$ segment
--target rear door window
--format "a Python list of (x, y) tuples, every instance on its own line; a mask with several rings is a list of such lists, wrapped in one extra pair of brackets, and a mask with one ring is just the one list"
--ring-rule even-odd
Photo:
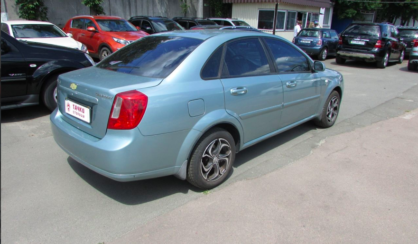
[(142, 38), (135, 42), (116, 52), (106, 59), (98, 64), (96, 67), (113, 71), (118, 72), (141, 76), (159, 78), (165, 78), (198, 46), (203, 42), (202, 40), (190, 38), (165, 36), (152, 36)]
[(334, 39), (338, 39), (338, 34), (335, 32), (337, 31), (331, 30), (330, 35), (331, 33), (331, 38)]
[(243, 39), (231, 42), (227, 44), (227, 48), (225, 56), (225, 63), (229, 73), (229, 76), (246, 76), (263, 75), (271, 73), (270, 66), (267, 57), (263, 48), (258, 38), (251, 38), (247, 39)]
[(84, 26), (84, 19), (73, 19), (71, 23), (71, 28), (81, 29), (85, 29)]
[(323, 31), (322, 33), (322, 37), (325, 38), (331, 38), (330, 32), (328, 31)]
[(223, 45), (222, 45), (213, 53), (204, 66), (204, 67), (202, 70), (201, 75), (202, 79), (210, 79), (217, 78), (219, 77), (220, 63), (222, 55), (223, 47)]
[(306, 72), (310, 71), (310, 67), (307, 58), (292, 46), (282, 41), (270, 38), (266, 38), (265, 40), (268, 46), (272, 53), (279, 72)]

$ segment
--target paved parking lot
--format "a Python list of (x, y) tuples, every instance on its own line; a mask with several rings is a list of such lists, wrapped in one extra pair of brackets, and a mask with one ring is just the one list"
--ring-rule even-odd
[[(96, 243), (116, 240), (127, 233), (149, 223), (153, 220), (201, 197), (206, 195), (187, 183), (171, 177), (128, 183), (118, 183), (103, 177), (85, 168), (73, 160), (56, 145), (52, 137), (47, 109), (40, 106), (1, 112), (1, 156), (2, 238), (3, 243)], [(236, 182), (263, 177), (273, 171), (280, 172), (284, 167), (307, 156), (328, 137), (357, 129), (404, 113), (418, 108), (418, 72), (407, 72), (407, 63), (391, 65), (385, 69), (377, 69), (374, 64), (350, 62), (343, 66), (336, 65), (334, 59), (329, 59), (324, 62), (328, 67), (340, 71), (345, 77), (345, 93), (343, 97), (341, 110), (336, 126), (327, 130), (320, 130), (308, 123), (252, 147), (237, 155), (233, 173), (227, 182), (212, 192), (224, 190)]]

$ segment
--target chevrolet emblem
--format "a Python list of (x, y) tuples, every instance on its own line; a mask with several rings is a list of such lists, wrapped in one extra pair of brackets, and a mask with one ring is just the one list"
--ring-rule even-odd
[(77, 89), (77, 85), (74, 83), (73, 82), (70, 86), (70, 88), (74, 90)]

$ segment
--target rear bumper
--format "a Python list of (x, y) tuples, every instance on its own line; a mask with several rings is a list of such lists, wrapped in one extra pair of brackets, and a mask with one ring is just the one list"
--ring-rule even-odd
[(57, 109), (50, 116), (53, 135), (56, 142), (61, 148), (75, 160), (90, 169), (104, 176), (114, 180), (123, 182), (154, 178), (175, 174), (179, 169), (180, 166), (175, 165), (177, 154), (180, 148), (181, 143), (177, 143), (176, 139), (181, 140), (181, 136), (174, 133), (168, 133), (176, 144), (171, 145), (172, 148), (166, 149), (168, 140), (163, 135), (149, 136), (143, 136), (137, 128), (130, 130), (108, 130), (105, 136), (100, 139), (92, 136), (63, 121), (61, 112)]
[(381, 49), (373, 50), (367, 51), (369, 50), (344, 49), (346, 48), (342, 49), (338, 49), (337, 52), (337, 56), (340, 56), (341, 58), (348, 59), (357, 59), (369, 61), (379, 61), (383, 59), (385, 55), (385, 50)]
[(318, 55), (320, 52), (322, 48), (321, 46), (316, 47), (312, 47), (298, 46), (300, 48), (309, 55)]

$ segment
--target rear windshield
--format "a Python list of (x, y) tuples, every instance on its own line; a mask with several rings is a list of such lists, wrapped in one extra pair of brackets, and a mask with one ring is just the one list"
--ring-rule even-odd
[(217, 25), (217, 23), (209, 20), (195, 20), (201, 25)]
[(399, 33), (400, 33), (400, 37), (407, 38), (418, 38), (418, 30), (406, 30), (398, 29)]
[(44, 25), (26, 24), (22, 24), (20, 25), (12, 25), (12, 30), (15, 38), (50, 38), (63, 37), (67, 37), (59, 28), (53, 25)]
[(127, 46), (116, 52), (98, 64), (96, 67), (118, 72), (141, 76), (159, 78), (165, 78), (197, 47), (204, 41), (196, 39), (180, 37), (160, 36), (151, 36), (149, 37), (145, 37)]
[(233, 22), (235, 26), (250, 26), (250, 25), (243, 21), (231, 21)]
[(345, 31), (344, 34), (353, 35), (360, 35), (367, 36), (380, 37), (380, 28), (379, 26), (369, 25), (351, 25), (353, 26), (349, 26)]
[(183, 30), (183, 29), (178, 23), (171, 20), (157, 19), (156, 20), (152, 20), (153, 25), (157, 32), (162, 32), (178, 30)]
[(301, 37), (320, 37), (320, 31), (316, 30), (302, 30), (299, 34), (298, 36)]

